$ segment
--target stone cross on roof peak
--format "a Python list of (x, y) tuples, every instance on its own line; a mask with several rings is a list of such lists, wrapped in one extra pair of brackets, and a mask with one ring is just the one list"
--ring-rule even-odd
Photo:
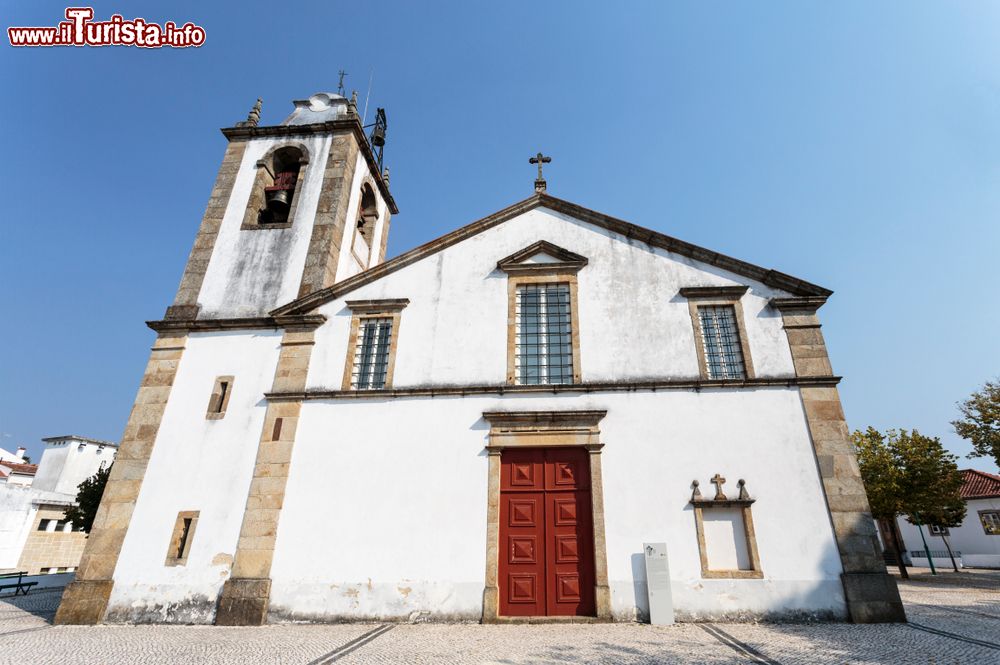
[(552, 162), (552, 158), (549, 156), (545, 156), (539, 151), (536, 156), (529, 158), (529, 164), (537, 164), (538, 170), (538, 175), (534, 184), (536, 192), (545, 192), (547, 184), (543, 177), (543, 164)]

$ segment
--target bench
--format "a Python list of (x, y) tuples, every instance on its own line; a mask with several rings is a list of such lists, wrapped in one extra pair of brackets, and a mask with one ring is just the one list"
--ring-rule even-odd
[(38, 584), (37, 581), (24, 582), (23, 577), (28, 574), (25, 570), (20, 572), (4, 574), (0, 575), (0, 591), (7, 589), (14, 588), (14, 596), (21, 595), (27, 595), (30, 588)]

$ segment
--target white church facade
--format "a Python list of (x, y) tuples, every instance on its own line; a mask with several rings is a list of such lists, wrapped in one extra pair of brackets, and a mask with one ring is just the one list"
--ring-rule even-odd
[(323, 92), (301, 102), (281, 125), (258, 126), (259, 106), (243, 124), (223, 130), (229, 145), (175, 301), (163, 319), (149, 324), (158, 334), (76, 581), (66, 589), (56, 622), (183, 622), (243, 625), (285, 621), (432, 620), (523, 621), (566, 615), (586, 620), (642, 621), (647, 612), (643, 542), (666, 542), (674, 607), (680, 619), (815, 618), (864, 622), (905, 620), (894, 581), (886, 572), (816, 314), (831, 291), (551, 197), (540, 177), (531, 197), (390, 260), (384, 260), (390, 216), (398, 211), (380, 163), (385, 122), (366, 136), (353, 101)]

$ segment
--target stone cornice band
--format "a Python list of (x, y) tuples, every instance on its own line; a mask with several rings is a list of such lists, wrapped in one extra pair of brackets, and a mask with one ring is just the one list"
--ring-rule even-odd
[(350, 309), (353, 314), (373, 314), (391, 312), (398, 312), (405, 308), (410, 302), (408, 298), (400, 298), (398, 299), (361, 300), (345, 301), (345, 305)]
[(168, 332), (181, 332), (185, 333), (236, 330), (267, 329), (290, 329), (313, 330), (321, 325), (327, 320), (323, 315), (311, 314), (309, 315), (299, 315), (245, 318), (213, 319), (191, 319), (147, 321), (146, 325), (151, 329), (159, 333)]
[(263, 395), (270, 401), (296, 401), (343, 399), (378, 399), (412, 397), (457, 396), (491, 394), (539, 394), (654, 391), (663, 390), (747, 389), (774, 387), (834, 387), (842, 380), (840, 376), (813, 376), (809, 377), (785, 377), (736, 380), (668, 379), (656, 381), (632, 382), (597, 382), (557, 385), (478, 385), (456, 386), (421, 386), (380, 390), (310, 390), (299, 392), (270, 392)]
[(827, 296), (805, 296), (803, 297), (773, 298), (769, 303), (771, 307), (780, 311), (790, 311), (794, 310), (815, 312), (827, 302)]
[(683, 297), (690, 299), (739, 299), (748, 291), (749, 287), (745, 285), (739, 285), (737, 286), (719, 286), (685, 287), (679, 289), (679, 294)]

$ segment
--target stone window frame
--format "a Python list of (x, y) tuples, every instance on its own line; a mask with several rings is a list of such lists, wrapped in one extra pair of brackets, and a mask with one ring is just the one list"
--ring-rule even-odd
[[(180, 511), (176, 518), (169, 544), (165, 562), (165, 566), (183, 566), (187, 563), (199, 518), (200, 511)], [(177, 552), (181, 545), (181, 538), (184, 532), (184, 522), (187, 519), (191, 520), (183, 545), (182, 551)]]
[[(762, 579), (763, 575), (752, 517), (751, 505), (756, 501), (751, 497), (740, 498), (706, 499), (701, 496), (695, 483), (695, 490), (689, 503), (693, 505), (702, 579)], [(739, 508), (742, 515), (747, 551), (750, 562), (750, 569), (718, 570), (709, 568), (707, 546), (704, 533), (704, 510), (716, 508), (735, 508)]]
[[(353, 217), (351, 238), (349, 248), (350, 255), (361, 265), (363, 271), (368, 269), (374, 249), (375, 229), (379, 217), (378, 208), (378, 197), (376, 193), (378, 190), (372, 177), (368, 175), (363, 178), (359, 189), (357, 209)], [(375, 199), (376, 214), (371, 221), (370, 234), (367, 240), (369, 248), (368, 256), (363, 258), (358, 256), (354, 250), (356, 237), (359, 232), (357, 223), (362, 216), (362, 204), (366, 187), (370, 189)]]
[(756, 377), (743, 313), (742, 296), (749, 291), (749, 286), (742, 285), (738, 286), (682, 287), (678, 294), (687, 299), (694, 337), (700, 377), (705, 380), (719, 380), (736, 381), (740, 379), (712, 379), (709, 375), (708, 364), (706, 359), (702, 329), (698, 308), (704, 306), (731, 306), (734, 311), (743, 359), (745, 379), (752, 379)]
[(601, 455), (604, 445), (600, 440), (599, 425), (608, 412), (604, 410), (580, 410), (576, 411), (511, 411), (483, 412), (482, 416), (490, 425), (486, 450), (488, 454), (486, 572), (482, 616), (482, 623), (521, 623), (525, 617), (505, 617), (499, 615), (499, 584), (501, 455), (505, 448), (583, 447), (589, 452), (595, 583), (595, 613), (598, 620), (611, 621), (611, 597), (609, 588)]
[[(570, 316), (573, 371), (573, 385), (582, 383), (578, 285), (577, 273), (589, 263), (587, 258), (546, 241), (542, 240), (498, 261), (497, 268), (508, 275), (507, 350), (506, 385), (520, 385), (516, 372), (516, 305), (518, 287), (531, 284), (567, 284), (570, 292)], [(554, 257), (557, 261), (545, 263), (526, 263), (525, 259), (540, 253)], [(567, 385), (563, 384), (538, 384), (543, 385)]]
[[(212, 392), (210, 396), (205, 418), (208, 420), (218, 420), (224, 418), (233, 391), (234, 383), (234, 376), (230, 375), (216, 377)], [(226, 386), (224, 394), (222, 386), (225, 382)], [(221, 405), (219, 402), (221, 395)]]
[(997, 515), (998, 524), (1000, 524), (1000, 510), (996, 509), (988, 509), (977, 511), (982, 529), (983, 529), (984, 535), (991, 536), (1000, 536), (1000, 529), (992, 533), (987, 530), (986, 522), (984, 519), (984, 515), (989, 514)]
[[(342, 383), (342, 390), (357, 392), (378, 392), (378, 390), (387, 390), (392, 389), (401, 318), (401, 311), (409, 304), (409, 300), (405, 298), (399, 299), (365, 300), (346, 301), (345, 306), (352, 312), (352, 316)], [(392, 329), (388, 354), (385, 384), (383, 388), (373, 390), (352, 388), (352, 377), (355, 353), (362, 321), (368, 319), (377, 319), (380, 318), (392, 318)]]
[[(283, 142), (271, 147), (264, 156), (255, 163), (256, 171), (240, 230), (270, 230), (291, 228), (294, 221), (308, 165), (310, 160), (308, 148), (302, 142)], [(300, 151), (299, 168), (292, 200), (290, 206), (287, 221), (274, 224), (260, 224), (258, 219), (264, 200), (265, 175), (269, 169), (273, 169), (273, 158), (276, 152), (289, 147), (294, 148)], [(271, 177), (276, 174), (270, 173)]]

